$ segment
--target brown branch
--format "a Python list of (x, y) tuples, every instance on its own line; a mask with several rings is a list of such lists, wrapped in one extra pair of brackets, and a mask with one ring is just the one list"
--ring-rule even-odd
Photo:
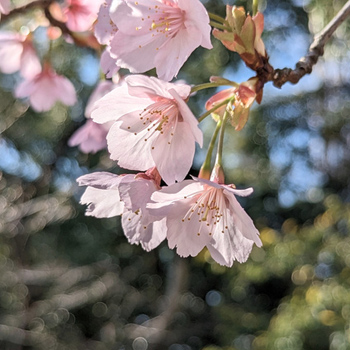
[(320, 33), (316, 35), (312, 43), (306, 56), (301, 58), (296, 65), (295, 69), (288, 68), (280, 69), (275, 69), (267, 62), (264, 68), (258, 72), (258, 77), (263, 84), (269, 81), (272, 81), (274, 86), (280, 88), (287, 82), (294, 84), (298, 83), (303, 76), (312, 72), (313, 67), (317, 62), (320, 56), (322, 56), (324, 52), (324, 47), (335, 31), (344, 21), (350, 14), (350, 0), (349, 0), (331, 21)]
[(16, 8), (6, 15), (2, 14), (1, 17), (1, 22), (8, 20), (14, 16), (22, 14), (32, 9), (37, 8), (48, 8), (50, 4), (54, 2), (56, 0), (37, 0), (25, 5), (21, 7)]

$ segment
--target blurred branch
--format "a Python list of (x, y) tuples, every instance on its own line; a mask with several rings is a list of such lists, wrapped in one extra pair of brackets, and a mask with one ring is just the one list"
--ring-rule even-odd
[(312, 72), (313, 67), (317, 62), (319, 57), (324, 54), (324, 47), (335, 31), (344, 21), (350, 14), (350, 0), (349, 0), (331, 21), (320, 33), (315, 36), (313, 41), (306, 56), (301, 58), (294, 69), (289, 68), (279, 69), (274, 69), (267, 63), (262, 72), (258, 72), (258, 76), (263, 83), (270, 81), (272, 81), (274, 86), (280, 88), (287, 82), (294, 84), (298, 83), (303, 76)]
[(153, 345), (152, 349), (163, 349), (162, 339), (169, 336), (166, 331), (173, 318), (176, 311), (179, 307), (179, 302), (183, 291), (187, 283), (187, 260), (176, 257), (173, 266), (173, 268), (168, 277), (167, 289), (164, 296), (163, 312), (158, 316), (151, 319), (141, 325), (130, 324), (126, 326), (126, 331), (128, 334), (129, 338), (135, 338), (141, 336), (146, 338)]
[(86, 287), (80, 288), (74, 292), (68, 293), (57, 294), (46, 300), (41, 300), (33, 304), (33, 305), (28, 311), (30, 316), (29, 319), (42, 316), (61, 308), (66, 309), (69, 311), (73, 309), (80, 308), (88, 304), (91, 304), (105, 299), (109, 295), (125, 289), (122, 282), (115, 273), (108, 272)]
[(54, 337), (47, 334), (43, 334), (38, 332), (24, 330), (20, 328), (15, 327), (6, 325), (0, 325), (0, 341), (7, 341), (16, 344), (24, 346), (34, 346), (40, 344), (54, 343)]
[(23, 14), (28, 11), (35, 8), (48, 8), (50, 4), (54, 2), (56, 0), (37, 0), (39, 1), (34, 1), (27, 4), (21, 7), (18, 7), (12, 10), (11, 11), (10, 13), (6, 15), (2, 14), (1, 17), (1, 22), (8, 20), (14, 16), (18, 15)]

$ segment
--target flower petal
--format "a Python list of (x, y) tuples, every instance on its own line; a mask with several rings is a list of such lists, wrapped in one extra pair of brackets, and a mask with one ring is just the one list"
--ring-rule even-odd
[(94, 109), (91, 114), (92, 119), (96, 122), (101, 124), (110, 121), (116, 121), (122, 116), (128, 113), (140, 110), (142, 110), (149, 105), (149, 100), (143, 99), (138, 98), (130, 95), (126, 84), (122, 84), (121, 86), (117, 87), (113, 90), (97, 101), (94, 105)]
[(189, 124), (190, 128), (195, 140), (199, 145), (201, 148), (203, 144), (203, 134), (201, 130), (199, 129), (198, 124), (198, 120), (196, 119), (186, 103), (184, 101), (178, 94), (178, 92), (174, 89), (170, 89), (169, 92), (172, 95), (176, 101), (180, 112), (185, 122)]
[(123, 213), (124, 208), (124, 204), (120, 200), (119, 195), (117, 189), (111, 189), (105, 190), (92, 187), (88, 187), (81, 198), (80, 203), (83, 204), (88, 204), (88, 208), (86, 210), (86, 216), (93, 216), (99, 218), (107, 218), (120, 215)]
[(153, 143), (151, 153), (156, 166), (159, 173), (165, 182), (169, 185), (183, 180), (191, 168), (195, 151), (195, 141), (191, 130), (186, 122), (178, 122), (174, 127), (160, 135)]
[(112, 160), (117, 160), (120, 167), (126, 168), (132, 170), (146, 170), (156, 165), (151, 155), (151, 146), (154, 136), (147, 139), (147, 130), (142, 131), (136, 135), (120, 128), (120, 122), (113, 124), (107, 136), (108, 149)]

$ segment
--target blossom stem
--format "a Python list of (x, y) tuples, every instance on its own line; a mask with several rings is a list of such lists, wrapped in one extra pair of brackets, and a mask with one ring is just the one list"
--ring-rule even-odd
[(215, 130), (213, 134), (209, 145), (208, 148), (205, 160), (200, 170), (200, 174), (199, 177), (201, 178), (205, 178), (209, 179), (211, 171), (211, 162), (213, 150), (215, 145), (218, 134), (221, 128), (222, 122), (222, 121), (221, 117), (217, 123)]
[(232, 29), (229, 27), (213, 21), (209, 21), (211, 22), (209, 23), (212, 27), (228, 31), (228, 32), (232, 32)]
[(257, 14), (258, 10), (258, 6), (259, 0), (253, 0), (252, 7), (253, 16), (255, 16)]
[(220, 16), (209, 12), (209, 18), (216, 21), (217, 22), (227, 25), (228, 25), (228, 23), (224, 18)]
[(205, 89), (212, 88), (220, 86), (226, 86), (231, 85), (229, 86), (239, 87), (239, 84), (235, 83), (236, 82), (231, 82), (231, 84), (228, 83), (228, 80), (224, 80), (226, 81), (217, 82), (213, 82), (196, 85), (191, 88), (191, 93)]
[(209, 115), (219, 108), (223, 106), (229, 102), (230, 100), (231, 99), (227, 99), (217, 104), (212, 108), (206, 112), (201, 115), (198, 119), (199, 123), (200, 122), (203, 120)]
[(229, 114), (226, 110), (225, 112), (222, 120), (222, 124), (220, 130), (220, 134), (218, 144), (216, 160), (215, 162), (215, 166), (222, 166), (222, 157), (224, 140), (224, 136), (226, 123), (229, 117)]

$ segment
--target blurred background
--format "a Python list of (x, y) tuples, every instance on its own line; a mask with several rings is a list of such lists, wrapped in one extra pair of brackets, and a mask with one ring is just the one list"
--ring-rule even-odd
[[(206, 250), (195, 258), (181, 259), (164, 243), (152, 252), (144, 252), (141, 247), (128, 244), (120, 225), (120, 218), (100, 219), (84, 216), (85, 207), (78, 203), (83, 190), (74, 182), (78, 176), (95, 171), (121, 172), (105, 151), (87, 155), (67, 146), (67, 139), (85, 122), (84, 111), (87, 100), (99, 79), (99, 59), (94, 50), (71, 45), (60, 38), (53, 43), (53, 64), (57, 71), (71, 79), (79, 95), (79, 102), (71, 109), (57, 103), (50, 112), (36, 113), (23, 102), (14, 99), (12, 92), (19, 79), (18, 74), (0, 76), (0, 349), (71, 350), (265, 350), (350, 350), (350, 93), (350, 19), (336, 31), (310, 76), (306, 76), (295, 86), (286, 83), (280, 90), (267, 83), (262, 104), (253, 106), (248, 123), (240, 133), (227, 127), (224, 161), (227, 183), (235, 183), (238, 188), (254, 187), (254, 194), (241, 202), (261, 233), (263, 248), (255, 248), (247, 262), (228, 269), (215, 263)], [(306, 53), (314, 35), (328, 23), (344, 4), (344, 0), (267, 0), (259, 5), (265, 17), (264, 41), (274, 68), (292, 67)], [(255, 74), (243, 66), (237, 54), (226, 50), (221, 43), (213, 38), (214, 50), (197, 49), (178, 76), (192, 84), (206, 83), (211, 75), (220, 75), (238, 82), (246, 81)], [(204, 103), (217, 90), (213, 89), (199, 93), (190, 100), (192, 110), (198, 116), (204, 112)], [(38, 28), (34, 33), (36, 47), (44, 53), (49, 48), (45, 29)], [(208, 11), (225, 16), (224, 0), (203, 1)], [(215, 124), (208, 117), (201, 125), (207, 146)], [(191, 174), (196, 174), (205, 156), (205, 150), (198, 150)], [(5, 28), (18, 28), (15, 22), (0, 24)], [(233, 4), (250, 7), (250, 2), (238, 1)], [(34, 13), (30, 12), (20, 20), (31, 20)]]

